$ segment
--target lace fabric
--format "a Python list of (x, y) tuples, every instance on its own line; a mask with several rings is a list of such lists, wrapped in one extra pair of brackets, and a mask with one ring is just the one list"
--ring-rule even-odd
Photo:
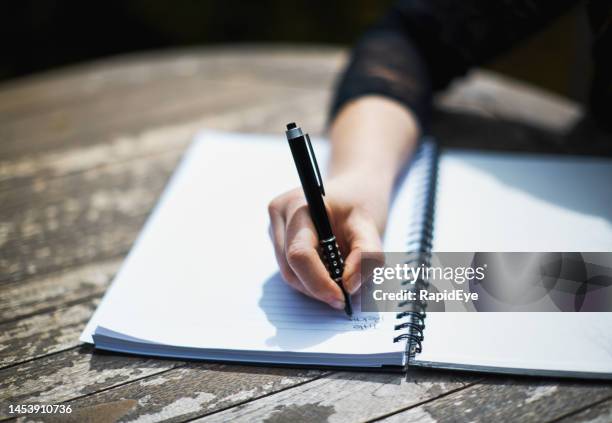
[[(346, 102), (366, 94), (378, 94), (397, 100), (415, 113), (423, 128), (427, 128), (433, 93), (446, 87), (454, 78), (464, 75), (470, 68), (483, 64), (535, 32), (579, 2), (575, 0), (401, 0), (394, 5), (384, 18), (364, 34), (353, 50), (350, 61), (339, 82), (330, 113), (332, 118)], [(595, 70), (591, 94), (591, 107), (594, 115), (604, 124), (611, 125), (612, 97), (612, 0), (592, 0), (587, 3), (593, 34), (593, 54)]]

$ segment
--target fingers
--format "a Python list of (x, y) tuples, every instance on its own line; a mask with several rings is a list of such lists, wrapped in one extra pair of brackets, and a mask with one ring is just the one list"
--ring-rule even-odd
[(306, 205), (296, 209), (287, 219), (285, 245), (285, 251), (288, 264), (298, 278), (311, 295), (337, 309), (343, 309), (345, 305), (342, 292), (338, 286), (330, 277), (318, 253), (318, 239)]
[[(362, 280), (368, 277), (375, 267), (380, 266), (384, 264), (384, 255), (382, 252), (382, 244), (380, 236), (375, 224), (368, 219), (363, 217), (352, 217), (347, 220), (344, 232), (349, 249), (349, 253), (345, 260), (345, 268), (343, 276), (344, 284), (345, 288), (350, 294), (354, 294), (360, 288)], [(367, 259), (363, 261), (364, 267), (362, 269), (362, 253), (368, 252)]]
[(292, 287), (306, 295), (313, 296), (302, 286), (301, 282), (290, 267), (287, 261), (285, 251), (285, 221), (280, 212), (276, 204), (272, 202), (269, 207), (270, 222), (269, 233), (271, 239), (274, 246), (275, 257), (279, 266), (279, 270), (284, 280)]
[[(344, 297), (341, 290), (329, 275), (318, 253), (319, 240), (303, 197), (290, 192), (274, 200), (269, 206), (270, 220), (270, 236), (273, 242), (276, 257), (283, 279), (291, 286), (303, 293), (327, 303), (337, 309), (344, 309)], [(344, 287), (351, 295), (360, 288), (363, 274), (366, 278), (374, 267), (382, 265), (384, 261), (380, 236), (375, 222), (367, 215), (349, 212), (347, 216), (339, 222), (337, 235), (341, 235), (338, 241), (344, 251), (350, 251), (346, 257), (343, 278)], [(362, 263), (361, 256), (364, 252), (373, 253)]]

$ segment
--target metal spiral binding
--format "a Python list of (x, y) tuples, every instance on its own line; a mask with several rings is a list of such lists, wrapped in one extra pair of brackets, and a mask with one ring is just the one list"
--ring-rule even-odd
[[(424, 142), (415, 160), (421, 155), (426, 155), (422, 163), (425, 167), (423, 172), (426, 176), (426, 182), (420, 185), (422, 190), (416, 195), (415, 201), (425, 204), (418, 216), (413, 216), (412, 220), (420, 230), (413, 232), (408, 235), (407, 250), (409, 255), (405, 263), (415, 266), (423, 265), (429, 268), (431, 261), (431, 251), (432, 247), (436, 189), (438, 172), (438, 148), (434, 141)], [(393, 338), (395, 342), (406, 341), (406, 353), (408, 357), (408, 364), (413, 357), (422, 351), (422, 343), (424, 339), (424, 334), (427, 303), (423, 301), (418, 300), (410, 302), (403, 302), (399, 304), (400, 308), (411, 308), (408, 310), (397, 313), (396, 319), (407, 319), (395, 325), (395, 330), (408, 330)], [(428, 288), (429, 282), (420, 278), (411, 285), (413, 290), (417, 291)], [(403, 284), (407, 284), (411, 281), (404, 281)]]

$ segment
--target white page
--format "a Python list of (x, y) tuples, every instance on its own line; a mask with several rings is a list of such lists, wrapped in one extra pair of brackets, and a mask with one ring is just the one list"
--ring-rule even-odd
[[(393, 343), (395, 314), (358, 313), (350, 320), (341, 312), (309, 299), (289, 288), (281, 281), (268, 233), (267, 203), (275, 196), (298, 185), (299, 181), (286, 141), (281, 136), (275, 137), (207, 132), (197, 137), (98, 309), (82, 334), (81, 341), (92, 342), (92, 335), (98, 325), (114, 332), (155, 343), (195, 348), (253, 351), (284, 351), (332, 354), (369, 354), (392, 353), (403, 358), (404, 344)], [(389, 226), (393, 229), (385, 244), (387, 249), (403, 251), (409, 223), (404, 215), (413, 207), (410, 191), (415, 183), (401, 185)], [(314, 145), (321, 167), (325, 168), (328, 146), (320, 141)], [(364, 322), (372, 325), (365, 329), (360, 326)]]
[[(612, 251), (612, 161), (587, 158), (568, 158), (450, 151), (443, 154), (440, 161), (433, 251)], [(446, 363), (446, 367), (475, 366), (537, 370), (525, 373), (570, 372), (599, 372), (612, 373), (612, 313), (428, 313), (426, 324), (424, 350), (416, 359), (423, 364)]]

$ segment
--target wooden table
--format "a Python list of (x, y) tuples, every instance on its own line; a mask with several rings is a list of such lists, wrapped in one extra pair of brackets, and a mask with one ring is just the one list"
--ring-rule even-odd
[[(241, 46), (216, 49), (197, 49), (135, 55), (104, 60), (5, 83), (0, 88), (0, 418), (8, 418), (8, 404), (41, 403), (71, 403), (73, 421), (181, 421), (200, 419), (207, 421), (414, 421), (589, 420), (612, 421), (612, 384), (413, 370), (405, 377), (393, 374), (243, 366), (142, 358), (94, 351), (80, 344), (77, 338), (124, 258), (195, 131), (201, 128), (278, 133), (286, 122), (298, 116), (302, 125), (321, 134), (333, 82), (345, 59), (345, 53), (336, 49)], [(485, 72), (477, 72), (441, 99), (433, 130), (448, 145), (488, 145), (499, 148), (563, 151), (568, 149), (567, 132), (582, 115), (580, 106)]]

